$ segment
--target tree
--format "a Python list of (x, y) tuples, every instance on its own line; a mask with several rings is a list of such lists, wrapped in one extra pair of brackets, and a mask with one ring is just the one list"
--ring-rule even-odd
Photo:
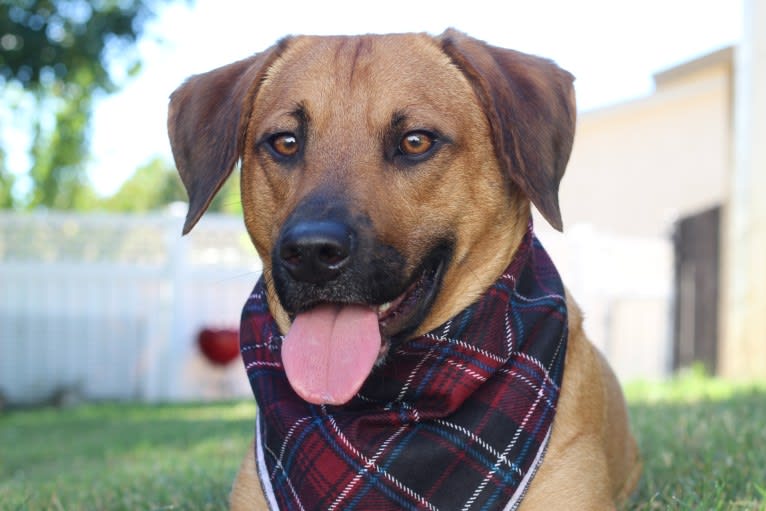
[(173, 167), (162, 159), (157, 157), (135, 171), (132, 176), (125, 181), (114, 195), (103, 200), (101, 207), (109, 211), (130, 212), (144, 212), (161, 207), (176, 201), (186, 201), (186, 196), (182, 184)]
[[(114, 195), (101, 201), (98, 206), (109, 211), (130, 212), (144, 212), (160, 208), (176, 201), (187, 201), (187, 196), (180, 179), (174, 167), (161, 158), (156, 157), (140, 168), (128, 179), (121, 186)], [(230, 177), (216, 196), (207, 211), (211, 211), (242, 214), (238, 171)]]
[(13, 176), (7, 170), (5, 166), (5, 154), (0, 146), (0, 209), (4, 209), (12, 207), (13, 203), (13, 200), (11, 192), (14, 182)]
[(110, 75), (106, 58), (110, 55), (120, 54), (126, 67), (134, 73), (139, 67), (139, 59), (126, 50), (136, 41), (158, 0), (0, 0), (0, 91), (11, 86), (20, 87), (33, 98), (34, 118), (30, 128), (33, 132), (31, 154), (33, 163), (29, 173), (31, 192), (22, 198), (10, 192), (14, 180), (4, 164), (3, 153), (0, 149), (0, 206), (66, 208), (76, 207), (92, 195), (85, 176), (85, 163), (88, 145), (88, 131), (94, 94), (114, 92), (118, 86)]

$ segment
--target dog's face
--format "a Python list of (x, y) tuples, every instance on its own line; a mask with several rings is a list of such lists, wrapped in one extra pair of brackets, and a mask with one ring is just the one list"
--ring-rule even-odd
[(520, 213), (510, 206), (510, 188), (497, 164), (487, 121), (467, 79), (428, 38), (421, 37), (301, 39), (292, 42), (273, 66), (255, 98), (244, 141), (242, 190), (247, 226), (270, 274), (281, 305), (292, 315), (324, 303), (357, 303), (378, 307), (383, 338), (400, 338), (428, 326), (424, 321), (437, 297), (451, 296), (451, 292), (438, 293), (463, 273), (480, 272), (486, 253), (476, 260), (476, 251), (488, 251), (476, 241), (486, 236), (508, 239), (513, 233), (507, 227)]
[(439, 39), (423, 35), (292, 38), (257, 56), (191, 79), (173, 94), (168, 126), (176, 162), (191, 199), (186, 231), (193, 226), (236, 162), (241, 159), (243, 203), (247, 228), (263, 261), (270, 308), (286, 335), (282, 356), (291, 384), (302, 397), (316, 403), (343, 403), (352, 397), (376, 363), (382, 362), (390, 345), (434, 328), (477, 299), (507, 265), (528, 223), (530, 199), (554, 226), (561, 228), (556, 192), (571, 148), (574, 126), (574, 107), (570, 75), (546, 60), (488, 46), (451, 30)]

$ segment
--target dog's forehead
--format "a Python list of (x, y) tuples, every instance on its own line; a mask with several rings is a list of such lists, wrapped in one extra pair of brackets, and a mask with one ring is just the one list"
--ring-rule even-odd
[(441, 50), (433, 37), (425, 34), (391, 34), (385, 35), (341, 36), (300, 36), (293, 39), (284, 55), (284, 60), (301, 66), (305, 69), (327, 70), (327, 65), (332, 66), (333, 70), (356, 74), (363, 71), (376, 72), (384, 71), (390, 72), (396, 69), (412, 69), (424, 66), (442, 66), (448, 63), (449, 59)]
[(390, 115), (390, 109), (405, 109), (410, 105), (442, 107), (446, 104), (454, 104), (456, 91), (472, 97), (471, 87), (465, 77), (444, 52), (433, 37), (423, 34), (398, 34), (393, 35), (337, 36), (302, 36), (291, 39), (284, 52), (269, 69), (259, 92), (258, 102), (265, 111), (292, 110), (296, 104), (347, 110), (362, 108), (379, 112), (382, 119)]

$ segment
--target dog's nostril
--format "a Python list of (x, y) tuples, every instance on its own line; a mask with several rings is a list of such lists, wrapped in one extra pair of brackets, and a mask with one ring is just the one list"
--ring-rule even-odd
[(319, 248), (318, 255), (319, 260), (329, 265), (336, 265), (343, 262), (348, 256), (345, 250), (341, 247), (327, 244)]
[(342, 271), (350, 257), (354, 239), (353, 234), (349, 227), (344, 223), (332, 221), (305, 221), (294, 225), (283, 234), (279, 247), (279, 257), (283, 265), (293, 278), (299, 281), (318, 283), (334, 280)]
[(295, 265), (300, 264), (301, 258), (301, 252), (296, 246), (292, 245), (283, 246), (280, 254), (280, 258), (285, 262), (291, 265)]

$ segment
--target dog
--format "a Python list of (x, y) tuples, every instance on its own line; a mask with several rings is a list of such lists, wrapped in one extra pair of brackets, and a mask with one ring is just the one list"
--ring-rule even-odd
[(573, 144), (576, 113), (572, 75), (549, 60), (490, 45), (452, 29), (439, 36), (414, 34), (287, 38), (251, 57), (187, 79), (171, 96), (167, 125), (175, 162), (190, 199), (183, 234), (190, 231), (239, 161), (245, 227), (263, 263), (263, 278), (243, 311), (242, 350), (258, 403), (256, 438), (241, 464), (230, 498), (231, 509), (614, 509), (628, 499), (640, 478), (641, 464), (619, 385), (609, 365), (583, 334), (581, 312), (550, 265), (532, 230), (531, 205), (557, 230), (563, 229), (557, 193)]

